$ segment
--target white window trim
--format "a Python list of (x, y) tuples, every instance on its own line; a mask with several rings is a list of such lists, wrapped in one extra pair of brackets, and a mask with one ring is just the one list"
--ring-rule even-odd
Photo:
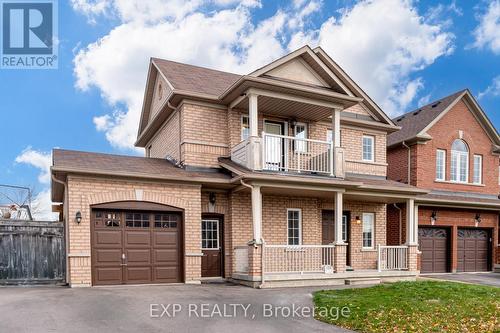
[[(202, 219), (202, 222), (216, 222), (217, 228), (217, 247), (215, 248), (203, 248), (203, 246), (201, 246), (202, 250), (216, 250), (220, 249), (220, 226), (219, 222), (221, 222), (217, 219)], [(202, 244), (200, 245), (203, 245), (203, 238), (201, 241)]]
[[(457, 157), (455, 161), (456, 162), (455, 169), (456, 167), (456, 172), (455, 177), (456, 175), (457, 179), (453, 179), (451, 178), (452, 176), (450, 171), (450, 182), (455, 183), (463, 184), (467, 184), (469, 181), (469, 168), (470, 170), (469, 163), (469, 153), (460, 152), (452, 150), (451, 155), (456, 154)], [(461, 172), (460, 167), (460, 161), (462, 156), (466, 156), (466, 173), (465, 175), (466, 177), (464, 181), (460, 180), (460, 176)], [(453, 160), (453, 157), (450, 161), (451, 164)]]
[[(249, 122), (249, 115), (243, 114), (242, 114), (240, 118), (240, 136), (241, 142), (249, 138), (244, 138), (243, 131), (243, 119), (246, 118), (248, 119), (248, 125), (250, 125)], [(249, 129), (250, 131), (250, 128)]]
[[(362, 138), (362, 160), (366, 162), (374, 162), (375, 160), (375, 137), (372, 135), (363, 135)], [(372, 142), (371, 147), (371, 159), (365, 159), (364, 156), (364, 142), (365, 138), (367, 138), (371, 139)]]
[[(446, 179), (446, 150), (441, 149), (437, 149), (436, 154), (436, 181), (445, 181)], [(438, 163), (438, 157), (439, 153), (442, 153), (443, 155), (443, 160), (441, 172), (443, 177), (442, 178), (438, 178), (437, 165), (438, 167), (437, 161)]]
[[(307, 141), (296, 141), (294, 145), (294, 152), (303, 153), (307, 153), (308, 151), (308, 145)], [(297, 126), (303, 126), (305, 131), (305, 139), (308, 139), (308, 124), (303, 122), (296, 122), (294, 126), (293, 131), (294, 139), (296, 135), (296, 130)], [(305, 145), (305, 149), (297, 149), (298, 145), (298, 142), (302, 142), (303, 145)]]
[[(298, 208), (287, 208), (286, 223), (286, 242), (288, 246), (295, 246), (302, 245), (302, 209)], [(297, 245), (293, 245), (289, 244), (289, 235), (288, 237), (289, 221), (288, 217), (290, 211), (295, 211), (299, 213), (299, 244)]]
[[(474, 154), (473, 157), (473, 184), (482, 184), (483, 180), (483, 157), (482, 155)], [(480, 162), (479, 169), (479, 180), (477, 183), (475, 180), (476, 164), (475, 162), (476, 158), (479, 158)]]
[[(375, 213), (362, 213), (362, 234), (361, 241), (362, 249), (365, 250), (374, 250), (375, 248)], [(372, 246), (370, 247), (365, 247), (364, 244), (363, 233), (364, 219), (366, 215), (369, 215), (373, 217), (372, 220)]]

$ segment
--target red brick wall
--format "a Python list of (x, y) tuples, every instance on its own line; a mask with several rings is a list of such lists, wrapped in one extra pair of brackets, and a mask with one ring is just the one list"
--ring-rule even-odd
[(388, 149), (387, 156), (388, 169), (387, 170), (387, 178), (398, 181), (404, 183), (408, 183), (408, 150), (404, 147), (396, 147), (398, 148)]

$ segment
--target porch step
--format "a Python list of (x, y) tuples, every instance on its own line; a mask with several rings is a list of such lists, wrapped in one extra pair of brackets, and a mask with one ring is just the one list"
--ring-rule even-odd
[(496, 264), (494, 270), (495, 273), (500, 273), (500, 264)]
[(381, 283), (381, 279), (379, 278), (353, 278), (351, 279), (345, 279), (345, 284), (348, 285), (366, 285), (379, 284)]

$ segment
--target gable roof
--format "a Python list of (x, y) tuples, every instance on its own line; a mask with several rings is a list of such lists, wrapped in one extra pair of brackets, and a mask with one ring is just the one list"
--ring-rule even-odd
[[(319, 48), (313, 50), (307, 45), (247, 75), (240, 75), (212, 69), (151, 57), (136, 145), (144, 147), (151, 136), (168, 117), (168, 116), (179, 104), (185, 98), (223, 105), (228, 105), (252, 87), (270, 89), (281, 93), (296, 94), (310, 98), (318, 98), (336, 103), (346, 108), (366, 100), (369, 113), (375, 121), (384, 124), (387, 130), (392, 131), (399, 129), (391, 120), (347, 75), (343, 70), (328, 57), (324, 51)], [(309, 70), (314, 71), (320, 81), (324, 81), (328, 86), (317, 85), (281, 77), (271, 76), (269, 72), (295, 59), (300, 59), (301, 63)], [(154, 82), (159, 74), (166, 81), (170, 89), (170, 94), (164, 101), (154, 118), (150, 120), (149, 115), (154, 88)]]
[(428, 104), (415, 110), (406, 113), (393, 119), (397, 126), (401, 126), (401, 130), (397, 132), (390, 134), (387, 139), (387, 146), (391, 147), (405, 142), (410, 143), (417, 140), (430, 140), (431, 138), (426, 132), (453, 107), (459, 101), (465, 98), (471, 110), (483, 127), (495, 145), (500, 145), (500, 138), (495, 128), (487, 116), (477, 103), (468, 89), (464, 89)]
[(217, 97), (220, 95), (229, 87), (242, 77), (241, 75), (182, 63), (156, 58), (152, 58), (153, 63), (168, 82), (172, 85), (173, 89), (192, 92), (195, 93), (203, 93)]

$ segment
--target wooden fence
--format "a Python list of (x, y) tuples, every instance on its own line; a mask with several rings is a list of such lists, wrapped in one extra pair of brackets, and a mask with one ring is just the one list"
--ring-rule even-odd
[(57, 222), (18, 221), (6, 220), (0, 220), (0, 284), (23, 284), (64, 283), (65, 277), (65, 265), (64, 232), (63, 223)]

